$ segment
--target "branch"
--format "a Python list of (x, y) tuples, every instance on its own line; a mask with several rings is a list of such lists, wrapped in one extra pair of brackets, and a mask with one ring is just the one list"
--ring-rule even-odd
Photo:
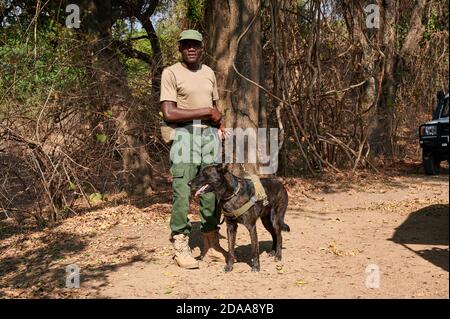
[(113, 45), (117, 47), (120, 51), (128, 57), (133, 58), (135, 58), (143, 61), (151, 65), (153, 62), (153, 60), (150, 55), (146, 53), (132, 48), (132, 46), (129, 42), (116, 40), (114, 42), (113, 40)]
[(367, 82), (367, 80), (365, 80), (357, 84), (351, 85), (348, 88), (340, 90), (334, 90), (328, 91), (321, 95), (321, 97), (323, 97), (327, 95), (338, 93), (342, 93), (357, 87), (361, 86)]
[(148, 39), (148, 36), (146, 35), (141, 36), (128, 39), (131, 41), (132, 41), (144, 39)]

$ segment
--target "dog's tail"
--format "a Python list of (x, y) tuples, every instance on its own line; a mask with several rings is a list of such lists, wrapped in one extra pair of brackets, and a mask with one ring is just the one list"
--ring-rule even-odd
[(282, 227), (281, 225), (281, 230), (283, 231), (290, 232), (290, 228), (288, 224), (287, 226), (287, 224), (283, 222)]

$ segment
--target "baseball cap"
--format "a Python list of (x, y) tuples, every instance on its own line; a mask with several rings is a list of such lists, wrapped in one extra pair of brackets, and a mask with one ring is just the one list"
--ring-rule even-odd
[(178, 42), (185, 40), (195, 40), (201, 42), (202, 42), (202, 38), (203, 40), (201, 33), (196, 30), (185, 30), (181, 32)]

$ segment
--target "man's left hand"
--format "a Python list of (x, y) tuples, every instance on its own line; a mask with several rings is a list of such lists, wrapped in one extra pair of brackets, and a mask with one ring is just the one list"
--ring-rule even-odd
[(231, 136), (231, 132), (224, 127), (224, 123), (223, 125), (222, 123), (218, 129), (218, 134), (220, 139), (222, 140), (230, 137)]

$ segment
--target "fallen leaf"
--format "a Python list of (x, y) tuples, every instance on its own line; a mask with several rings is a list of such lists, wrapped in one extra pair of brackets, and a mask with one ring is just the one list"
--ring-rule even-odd
[(95, 203), (102, 200), (102, 195), (100, 193), (96, 192), (97, 193), (92, 193), (89, 197), (89, 199), (91, 203)]
[(104, 143), (106, 140), (106, 135), (103, 133), (99, 133), (101, 134), (97, 134), (97, 136), (96, 136), (98, 141), (101, 143)]
[(276, 269), (278, 274), (282, 274), (284, 273), (283, 269), (283, 265), (276, 265)]
[(301, 286), (307, 284), (307, 282), (303, 280), (298, 280), (294, 283), (298, 286)]

